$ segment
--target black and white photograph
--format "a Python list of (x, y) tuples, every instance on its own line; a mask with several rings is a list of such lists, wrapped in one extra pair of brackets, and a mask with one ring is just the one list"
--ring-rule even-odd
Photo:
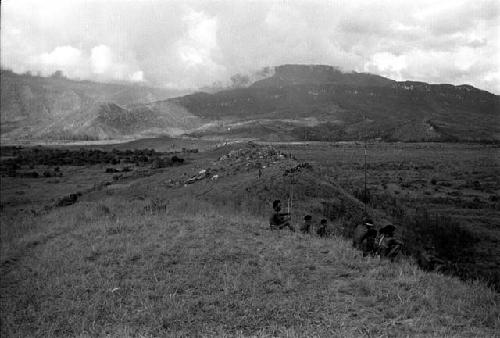
[(343, 337), (500, 337), (500, 0), (1, 0), (0, 21), (0, 337), (257, 337)]

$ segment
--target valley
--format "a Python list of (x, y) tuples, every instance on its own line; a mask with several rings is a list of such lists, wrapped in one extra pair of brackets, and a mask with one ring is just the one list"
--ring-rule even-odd
[[(416, 254), (424, 244), (431, 242), (439, 248), (440, 257), (448, 261), (453, 272), (467, 278), (480, 276), (498, 285), (499, 258), (498, 245), (500, 238), (499, 220), (500, 167), (497, 159), (500, 152), (497, 146), (436, 143), (367, 143), (367, 197), (364, 191), (364, 143), (254, 143), (240, 142), (226, 145), (215, 142), (199, 142), (168, 138), (97, 147), (68, 147), (80, 163), (69, 159), (69, 166), (57, 162), (57, 152), (54, 160), (35, 163), (48, 156), (43, 151), (53, 155), (57, 148), (32, 148), (43, 152), (35, 158), (31, 155), (17, 165), (17, 176), (11, 178), (9, 158), (14, 158), (22, 150), (2, 149), (2, 209), (3, 217), (13, 217), (18, 214), (35, 215), (56, 204), (58, 200), (70, 194), (84, 194), (79, 200), (93, 199), (124, 192), (147, 199), (153, 198), (150, 191), (143, 191), (142, 181), (161, 182), (156, 190), (163, 201), (193, 196), (211, 204), (217, 209), (232, 209), (265, 218), (269, 211), (268, 205), (272, 199), (281, 197), (296, 206), (293, 216), (298, 223), (302, 213), (311, 213), (319, 217), (326, 217), (337, 226), (332, 232), (348, 237), (363, 211), (363, 201), (382, 223), (389, 221), (400, 225), (400, 236), (406, 237), (408, 254)], [(284, 177), (274, 182), (275, 188), (270, 187), (256, 178), (258, 169), (280, 164), (262, 153), (256, 159), (243, 155), (220, 162), (219, 157), (236, 149), (274, 149), (296, 163), (311, 163), (313, 176), (301, 182)], [(443, 231), (463, 233), (466, 243), (440, 243), (438, 238), (420, 236), (414, 230), (418, 219), (423, 219), (424, 227), (447, 227)], [(183, 187), (189, 178), (196, 176), (203, 170), (218, 178)], [(317, 184), (331, 184), (342, 192), (343, 198), (339, 200), (335, 191), (309, 192)], [(182, 158), (186, 163), (179, 166), (160, 166), (156, 163), (173, 156)], [(96, 150), (106, 161), (92, 165), (89, 161)], [(147, 149), (139, 157), (136, 149)], [(269, 169), (262, 169), (264, 178)], [(38, 178), (29, 177), (34, 171)], [(90, 155), (82, 155), (86, 148)], [(442, 224), (434, 224), (438, 218)]]
[(273, 0), (63, 1), (1, 0), (0, 59), (0, 337), (154, 338), (158, 337), (257, 338), (293, 338), (500, 337), (500, 43), (500, 1), (329, 1)]
[[(395, 81), (371, 74), (342, 72), (331, 66), (283, 65), (251, 83), (206, 92), (173, 92), (153, 88), (27, 76), (2, 71), (0, 174), (0, 257), (1, 334), (8, 336), (219, 336), (300, 337), (306, 335), (354, 337), (365, 336), (493, 336), (500, 327), (498, 308), (500, 280), (500, 196), (499, 96), (471, 87)], [(367, 215), (373, 219), (377, 230), (390, 223), (397, 226), (396, 236), (404, 242), (402, 254), (394, 263), (380, 257), (365, 257), (351, 246), (353, 231)], [(327, 219), (327, 239), (304, 233), (268, 230), (271, 205), (278, 198), (289, 213), (293, 227), (299, 228), (305, 214), (311, 215), (314, 223)], [(436, 270), (422, 264), (419, 257), (431, 252), (443, 263)]]
[[(444, 274), (419, 270), (410, 255), (394, 263), (376, 258), (365, 258), (350, 246), (350, 235), (363, 216), (363, 143), (333, 143), (323, 142), (264, 144), (242, 142), (226, 145), (215, 143), (194, 143), (168, 138), (99, 147), (2, 148), (2, 167), (22, 155), (14, 178), (3, 171), (1, 211), (2, 334), (45, 335), (61, 336), (83, 334), (124, 336), (173, 334), (295, 336), (306, 334), (355, 336), (388, 332), (395, 334), (490, 335), (498, 329), (498, 294), (485, 285), (498, 283), (499, 201), (491, 198), (499, 193), (498, 162), (492, 161), (500, 152), (497, 146), (432, 143), (369, 143), (367, 160), (369, 200), (366, 208), (378, 227), (391, 221), (398, 225), (398, 235), (406, 241), (407, 255), (420, 248), (408, 231), (420, 208), (426, 208), (431, 216), (446, 214), (445, 234), (457, 233), (457, 223), (473, 241), (453, 252), (454, 257), (443, 255), (451, 267)], [(315, 219), (328, 218), (328, 239), (295, 233), (268, 231), (269, 204), (277, 198), (291, 206), (292, 224), (297, 227), (307, 212)], [(53, 177), (22, 177), (22, 172), (59, 173)], [(178, 164), (155, 165), (157, 159), (171, 160), (173, 155), (184, 160)], [(448, 244), (432, 229), (428, 229), (438, 245)], [(63, 165), (69, 159), (86, 162)], [(465, 328), (461, 322), (466, 319), (473, 321)], [(464, 282), (446, 274), (458, 275)], [(471, 270), (470, 276), (458, 273)], [(62, 305), (67, 311), (55, 311)]]

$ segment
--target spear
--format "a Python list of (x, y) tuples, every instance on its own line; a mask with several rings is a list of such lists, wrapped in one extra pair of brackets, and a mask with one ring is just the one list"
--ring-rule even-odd
[(292, 223), (292, 217), (291, 212), (293, 208), (293, 180), (291, 181), (291, 185), (290, 202), (290, 208), (289, 212), (290, 218), (290, 223)]
[[(367, 139), (366, 130), (366, 126), (365, 124), (364, 126), (365, 131), (364, 144), (364, 213), (366, 214), (367, 194), (367, 173), (366, 169), (367, 161), (367, 144), (366, 137)], [(366, 118), (365, 115), (363, 116), (364, 120), (364, 125), (365, 123), (366, 122)]]
[(366, 141), (365, 139), (364, 157), (364, 211), (366, 215), (367, 192), (367, 173), (366, 168), (367, 156)]

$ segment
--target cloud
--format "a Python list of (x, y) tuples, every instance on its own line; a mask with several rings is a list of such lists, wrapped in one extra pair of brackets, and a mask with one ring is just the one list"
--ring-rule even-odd
[(78, 78), (87, 74), (86, 67), (87, 69), (87, 61), (82, 50), (79, 49), (72, 46), (58, 46), (51, 51), (42, 53), (38, 55), (31, 56), (27, 62), (29, 66), (27, 66), (25, 70), (35, 70), (42, 73), (44, 75), (49, 75), (57, 70), (61, 70), (66, 76)]
[(186, 67), (209, 66), (214, 63), (211, 56), (213, 49), (217, 47), (216, 38), (216, 19), (208, 17), (203, 13), (193, 11), (185, 16), (184, 20), (187, 27), (187, 33), (177, 42), (175, 46), (178, 52), (179, 57)]
[(181, 78), (175, 86), (193, 86), (192, 78), (202, 78), (211, 79), (215, 81), (227, 76), (225, 67), (219, 64), (214, 60), (215, 56), (218, 52), (217, 43), (217, 21), (215, 17), (212, 17), (201, 11), (196, 11), (190, 8), (187, 13), (182, 17), (182, 21), (185, 28), (184, 33), (173, 45), (177, 57), (174, 61), (175, 68), (170, 72)]
[(199, 87), (218, 81), (227, 82), (234, 73), (250, 73), (263, 67), (289, 63), (315, 63), (336, 65), (345, 70), (368, 71), (394, 78), (460, 84), (465, 82), (500, 94), (499, 68), (500, 2), (492, 0), (393, 1), (389, 0), (365, 1), (276, 0), (228, 1), (198, 1), (194, 0), (150, 1), (128, 0), (101, 1), (97, 0), (51, 1), (17, 0), (2, 2), (1, 39), (2, 65), (21, 72), (27, 70), (47, 72), (59, 67), (69, 76), (101, 80), (120, 80), (141, 81), (154, 86)]
[(82, 53), (79, 49), (69, 46), (56, 47), (52, 52), (48, 53), (44, 53), (40, 55), (40, 62), (47, 65), (52, 65), (58, 67), (71, 67), (77, 65), (81, 62)]
[(374, 54), (370, 61), (364, 65), (364, 71), (369, 72), (381, 74), (396, 80), (403, 80), (402, 71), (407, 68), (407, 59), (406, 55), (395, 55), (391, 53), (387, 52), (383, 52)]
[(117, 56), (113, 52), (109, 46), (104, 45), (100, 45), (92, 48), (90, 52), (90, 56), (89, 61), (92, 74), (104, 79), (129, 80), (135, 82), (140, 82), (144, 81), (144, 72), (135, 65), (136, 61), (132, 59), (124, 60), (119, 60)]
[(61, 70), (65, 76), (72, 78), (92, 78), (98, 80), (116, 80), (137, 82), (141, 82), (145, 81), (144, 72), (137, 67), (135, 60), (119, 60), (111, 48), (105, 45), (93, 46), (89, 51), (79, 49), (72, 46), (58, 46), (51, 51), (32, 56), (26, 63), (26, 66), (16, 70), (22, 72), (29, 70), (39, 72), (45, 76), (53, 74), (56, 70)]
[(110, 48), (104, 45), (100, 45), (95, 47), (91, 51), (90, 60), (92, 72), (95, 74), (102, 74), (108, 71), (112, 65), (112, 53)]
[(144, 80), (144, 75), (143, 71), (137, 71), (135, 72), (129, 76), (129, 80), (133, 82), (143, 82)]

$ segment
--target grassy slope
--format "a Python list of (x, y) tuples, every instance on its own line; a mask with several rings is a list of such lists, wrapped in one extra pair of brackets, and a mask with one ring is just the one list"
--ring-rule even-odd
[[(398, 208), (402, 209), (407, 216), (422, 208), (433, 214), (439, 214), (448, 216), (473, 233), (480, 241), (469, 248), (468, 257), (461, 260), (454, 256), (461, 266), (481, 270), (485, 275), (489, 275), (498, 281), (500, 274), (500, 204), (492, 198), (500, 194), (500, 162), (495, 159), (500, 158), (500, 149), (496, 146), (483, 146), (466, 144), (417, 143), (413, 144), (368, 144), (367, 160), (368, 164), (367, 180), (368, 190), (373, 198), (370, 206), (377, 204), (376, 209), (391, 215)], [(312, 146), (282, 146), (280, 151), (291, 151), (301, 160), (314, 162), (315, 166), (348, 192), (358, 191), (362, 192), (364, 187), (363, 154), (363, 144), (335, 146), (328, 144)], [(392, 222), (398, 222), (398, 217), (393, 217)], [(475, 181), (479, 182), (477, 186), (471, 185)], [(474, 206), (474, 200), (480, 201)]]
[[(93, 193), (82, 197), (82, 201), (72, 206), (53, 210), (49, 214), (33, 217), (20, 214), (2, 225), (0, 280), (1, 317), (0, 332), (1, 336), (83, 335), (140, 336), (183, 335), (334, 336), (494, 336), (500, 328), (499, 295), (479, 283), (465, 283), (453, 278), (421, 271), (409, 261), (392, 264), (374, 259), (365, 259), (342, 238), (322, 239), (285, 232), (270, 232), (259, 201), (266, 186), (275, 190), (287, 180), (281, 174), (290, 160), (279, 161), (266, 169), (261, 180), (256, 180), (255, 169), (247, 170), (244, 162), (232, 162), (229, 172), (222, 172), (218, 182), (206, 180), (187, 186), (169, 187), (170, 179), (196, 173), (201, 169), (219, 167), (214, 159), (227, 152), (230, 148), (201, 154), (184, 166), (174, 167), (137, 181), (130, 187)], [(318, 194), (321, 187), (342, 197), (342, 191), (320, 180), (310, 187)], [(154, 213), (144, 211), (154, 198), (167, 204), (166, 210)], [(305, 211), (318, 200), (311, 201), (304, 186), (304, 199), (297, 197)], [(301, 175), (304, 185), (317, 174), (306, 169)], [(256, 201), (244, 196), (249, 187), (250, 197), (258, 197)]]
[(206, 204), (190, 204), (190, 200), (178, 200), (169, 205), (168, 212), (142, 213), (146, 201), (129, 201), (113, 196), (99, 201), (78, 203), (31, 220), (33, 230), (14, 242), (11, 250), (3, 251), (1, 270), (1, 336), (81, 335), (152, 336), (172, 334), (287, 336), (401, 336), (405, 335), (448, 336), (493, 336), (500, 328), (498, 304), (499, 296), (479, 283), (467, 284), (455, 279), (421, 271), (408, 261), (392, 264), (374, 259), (365, 259), (344, 240), (336, 238), (326, 240), (285, 232), (271, 232), (266, 229), (265, 220), (242, 215), (216, 212)]

